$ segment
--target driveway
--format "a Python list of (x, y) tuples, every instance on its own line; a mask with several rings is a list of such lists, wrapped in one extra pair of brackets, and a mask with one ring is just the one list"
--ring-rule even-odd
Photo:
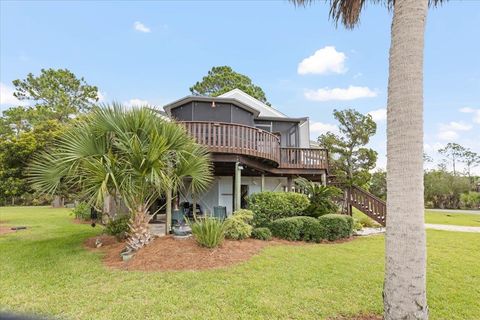
[(468, 232), (476, 233), (480, 233), (480, 227), (464, 226), (451, 225), (435, 224), (425, 224), (425, 227), (428, 229), (440, 230), (447, 231)]
[(425, 209), (425, 210), (438, 212), (445, 213), (452, 213), (469, 214), (476, 214), (480, 215), (480, 210), (469, 210), (451, 209)]

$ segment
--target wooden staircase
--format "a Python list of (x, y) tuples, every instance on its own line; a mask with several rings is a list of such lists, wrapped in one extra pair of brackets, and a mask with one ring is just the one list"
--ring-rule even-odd
[(353, 186), (346, 189), (345, 192), (345, 199), (346, 203), (347, 213), (351, 215), (352, 211), (352, 206), (365, 214), (383, 226), (385, 226), (387, 213), (386, 206), (386, 202), (370, 193), (357, 186)]

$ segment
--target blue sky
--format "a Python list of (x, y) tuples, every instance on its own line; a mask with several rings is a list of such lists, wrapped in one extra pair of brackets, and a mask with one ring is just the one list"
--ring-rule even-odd
[[(354, 108), (364, 113), (371, 112), (378, 124), (378, 132), (370, 144), (379, 152), (379, 167), (385, 167), (385, 113), (387, 88), (391, 14), (382, 6), (368, 5), (358, 28), (352, 31), (336, 28), (328, 18), (328, 9), (322, 1), (308, 8), (296, 8), (286, 1), (204, 2), (197, 1), (157, 2), (80, 2), (0, 1), (0, 73), (2, 110), (17, 103), (11, 95), (11, 80), (25, 77), (28, 72), (38, 74), (41, 68), (67, 68), (99, 88), (104, 100), (125, 102), (146, 101), (152, 104), (161, 105), (189, 94), (188, 88), (203, 76), (213, 65), (230, 65), (237, 71), (249, 76), (264, 89), (270, 102), (279, 110), (293, 117), (310, 116), (313, 137), (328, 129), (335, 130), (332, 109)], [(430, 10), (427, 22), (425, 50), (425, 151), (438, 160), (435, 150), (448, 142), (457, 142), (480, 153), (480, 66), (478, 60), (480, 49), (480, 1), (452, 1), (439, 8)]]

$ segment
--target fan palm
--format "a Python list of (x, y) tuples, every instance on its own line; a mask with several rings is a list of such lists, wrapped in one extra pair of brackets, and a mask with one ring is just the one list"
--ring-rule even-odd
[(310, 200), (310, 204), (305, 211), (309, 216), (318, 217), (327, 214), (334, 213), (338, 210), (338, 206), (335, 202), (335, 198), (337, 198), (342, 194), (341, 190), (335, 187), (331, 186), (325, 186), (308, 180), (302, 177), (295, 179), (295, 183), (306, 193)]
[[(347, 28), (351, 29), (358, 25), (362, 9), (369, 3), (382, 3), (393, 11), (393, 22), (391, 28), (391, 45), (390, 50), (387, 113), (387, 210), (388, 214), (386, 236), (386, 260), (384, 294), (384, 319), (428, 319), (426, 295), (426, 244), (424, 223), (423, 174), (423, 54), (425, 25), (428, 5), (436, 6), (446, 0), (330, 0), (330, 17), (336, 23), (340, 22)], [(297, 5), (306, 5), (314, 0), (290, 0)]]
[(97, 107), (84, 121), (80, 121), (57, 140), (52, 149), (37, 156), (30, 166), (30, 179), (35, 189), (52, 194), (62, 185), (78, 188), (90, 203), (98, 208), (102, 207), (107, 196), (112, 195), (121, 198), (130, 212), (130, 232), (128, 243), (129, 249), (137, 249), (147, 244), (152, 238), (147, 224), (151, 218), (148, 209), (158, 197), (165, 196), (169, 200), (172, 193), (182, 188), (189, 188), (193, 194), (205, 191), (212, 179), (210, 161), (206, 149), (195, 142), (179, 124), (166, 121), (159, 117), (156, 112), (147, 107), (127, 109), (118, 104)]

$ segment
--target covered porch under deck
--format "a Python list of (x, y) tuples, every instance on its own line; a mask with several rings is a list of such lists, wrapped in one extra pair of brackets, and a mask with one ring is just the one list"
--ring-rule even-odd
[[(236, 210), (247, 207), (247, 198), (253, 194), (264, 191), (283, 192), (295, 192), (294, 179), (298, 177), (303, 177), (321, 183), (325, 185), (327, 180), (327, 169), (311, 168), (282, 168), (274, 167), (269, 163), (243, 155), (223, 154), (216, 153), (211, 155), (214, 169), (214, 179), (208, 191), (196, 197), (195, 202), (191, 195), (181, 193), (173, 198), (169, 207), (165, 204), (164, 209), (157, 214), (151, 224), (152, 233), (160, 236), (165, 234), (167, 229), (167, 216), (171, 216), (173, 225), (169, 224), (168, 230), (178, 221), (178, 217), (184, 217), (184, 207), (190, 205), (191, 212), (193, 202), (197, 203), (199, 216), (212, 215), (217, 216), (223, 212), (226, 217), (230, 216)], [(171, 210), (171, 215), (167, 215), (167, 210)]]

